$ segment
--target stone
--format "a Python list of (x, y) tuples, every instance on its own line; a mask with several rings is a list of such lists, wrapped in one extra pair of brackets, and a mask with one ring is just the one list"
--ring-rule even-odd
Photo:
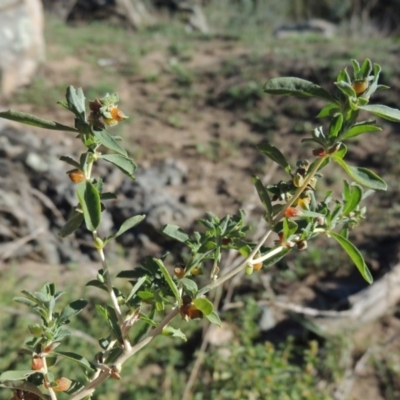
[(7, 97), (14, 92), (17, 88), (31, 83), (34, 77), (38, 67), (45, 59), (44, 23), (43, 10), (42, 4), (40, 0), (0, 0), (0, 93)]
[(273, 33), (275, 37), (281, 39), (288, 38), (299, 37), (307, 35), (314, 35), (326, 38), (330, 38), (334, 37), (337, 32), (337, 26), (331, 22), (321, 19), (310, 19), (310, 20), (295, 24), (286, 24), (279, 27), (275, 29)]

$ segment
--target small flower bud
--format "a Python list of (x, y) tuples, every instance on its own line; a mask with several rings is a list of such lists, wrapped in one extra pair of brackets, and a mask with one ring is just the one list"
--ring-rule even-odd
[(249, 264), (245, 267), (245, 274), (247, 275), (251, 275), (253, 273), (254, 269), (253, 265)]
[(254, 271), (258, 271), (262, 268), (263, 264), (264, 263), (260, 262), (256, 264), (253, 264), (253, 267)]
[(297, 242), (296, 241), (297, 248), (299, 251), (306, 250), (308, 246), (306, 240), (301, 240)]
[(301, 187), (303, 185), (304, 181), (304, 178), (298, 171), (293, 177), (292, 181), (294, 186), (297, 187)]
[(355, 92), (357, 96), (361, 96), (368, 88), (368, 80), (366, 79), (362, 80), (357, 80), (352, 83), (352, 85), (351, 85)]
[(183, 319), (187, 321), (190, 319), (199, 319), (203, 318), (203, 313), (199, 310), (192, 303), (190, 304), (185, 304), (180, 307), (180, 313)]
[(31, 365), (32, 370), (38, 371), (42, 370), (44, 364), (43, 361), (42, 357), (36, 355), (32, 358)]
[(316, 148), (318, 149), (314, 149), (312, 153), (313, 153), (314, 156), (322, 157), (326, 155), (326, 153), (325, 149), (321, 148)]
[(174, 267), (174, 272), (176, 277), (179, 279), (183, 278), (185, 273), (184, 268), (180, 267), (176, 267), (175, 269)]
[(71, 181), (75, 183), (79, 183), (85, 180), (86, 178), (84, 174), (81, 170), (77, 169), (73, 169), (75, 170), (68, 171), (67, 173)]
[(198, 276), (203, 274), (203, 271), (201, 267), (199, 266), (195, 267), (191, 269), (191, 274), (194, 276)]
[(120, 380), (121, 378), (120, 374), (121, 370), (121, 368), (117, 368), (116, 366), (112, 366), (111, 369), (111, 377), (115, 380)]
[(94, 245), (97, 250), (99, 250), (103, 249), (104, 245), (104, 243), (102, 239), (98, 237), (96, 237), (94, 241)]
[(302, 211), (294, 207), (289, 207), (285, 212), (285, 217), (290, 218), (297, 217), (295, 216), (300, 216), (302, 213)]
[(52, 389), (56, 392), (62, 392), (66, 391), (70, 388), (72, 381), (67, 378), (63, 377), (53, 381), (51, 385)]
[(231, 244), (231, 239), (229, 238), (223, 238), (221, 242), (223, 246), (229, 246), (227, 245)]

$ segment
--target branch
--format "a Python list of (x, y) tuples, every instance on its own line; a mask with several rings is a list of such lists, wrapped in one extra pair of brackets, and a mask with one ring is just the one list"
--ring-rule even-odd
[[(135, 345), (129, 349), (124, 349), (123, 353), (119, 356), (115, 363), (115, 367), (119, 368), (130, 358), (149, 343), (152, 340), (162, 332), (163, 328), (169, 324), (173, 318), (175, 318), (179, 313), (179, 308), (175, 308), (162, 320), (158, 326), (151, 331), (149, 333), (145, 338)], [(86, 386), (78, 392), (72, 396), (71, 396), (70, 400), (80, 400), (86, 397), (91, 395), (95, 389), (111, 375), (111, 370), (103, 370), (97, 377)]]

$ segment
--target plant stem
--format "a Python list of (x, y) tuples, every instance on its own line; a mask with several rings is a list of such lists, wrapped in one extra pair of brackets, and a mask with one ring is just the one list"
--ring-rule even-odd
[(253, 258), (257, 253), (269, 236), (273, 230), (269, 230), (260, 240), (256, 246), (250, 254), (240, 265), (228, 272), (220, 278), (214, 281), (207, 285), (198, 292), (199, 296), (204, 294), (208, 292), (216, 287), (220, 285), (234, 276), (246, 267), (247, 264), (252, 261)]
[[(113, 289), (112, 284), (111, 277), (109, 273), (108, 266), (106, 261), (104, 252), (102, 248), (97, 248), (101, 261), (103, 269), (103, 276), (104, 276), (107, 288), (109, 294), (115, 310), (118, 320), (119, 323), (122, 327), (123, 321), (121, 310), (116, 296)], [(98, 237), (96, 230), (95, 232), (94, 230), (93, 235), (95, 241)]]
[(278, 246), (266, 254), (265, 253), (262, 257), (249, 261), (250, 264), (257, 264), (269, 259), (278, 254), (286, 247), (283, 246)]
[[(198, 295), (203, 295), (231, 278), (245, 268), (247, 264), (255, 264), (266, 260), (279, 253), (283, 248), (282, 246), (278, 247), (260, 258), (253, 260), (254, 257), (269, 236), (272, 230), (269, 230), (259, 242), (248, 257), (237, 267), (218, 279), (201, 289), (198, 293)], [(321, 157), (314, 165), (305, 178), (303, 184), (296, 191), (292, 198), (286, 203), (282, 209), (274, 219), (272, 225), (275, 226), (277, 222), (279, 222), (285, 214), (286, 210), (295, 203), (299, 197), (306, 188), (324, 161), (327, 156), (325, 157)]]
[(273, 226), (275, 226), (277, 222), (279, 222), (285, 214), (286, 210), (294, 204), (298, 199), (302, 193), (306, 188), (319, 169), (322, 164), (328, 156), (325, 156), (320, 158), (309, 172), (305, 178), (303, 184), (299, 187), (298, 188), (292, 198), (286, 203), (282, 209), (273, 220)]
[(50, 385), (50, 383), (48, 379), (48, 370), (47, 366), (46, 357), (42, 357), (43, 366), (44, 382), (45, 383), (47, 384), (47, 389), (49, 393), (51, 400), (57, 400), (57, 398), (56, 394), (53, 389)]
[[(150, 331), (148, 335), (138, 343), (128, 350), (124, 349), (123, 353), (119, 356), (114, 365), (119, 367), (131, 357), (135, 354), (145, 346), (153, 339), (162, 332), (163, 328), (169, 324), (169, 322), (179, 314), (179, 308), (175, 308), (161, 321), (157, 327)], [(80, 400), (86, 397), (91, 395), (95, 388), (107, 379), (110, 375), (110, 371), (102, 371), (89, 384), (78, 392), (71, 396), (70, 400)]]

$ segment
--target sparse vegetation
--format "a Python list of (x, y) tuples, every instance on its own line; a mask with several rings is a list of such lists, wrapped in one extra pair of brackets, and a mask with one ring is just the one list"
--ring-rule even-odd
[[(368, 42), (338, 37), (329, 42), (301, 39), (293, 43), (285, 40), (285, 46), (276, 46), (263, 21), (255, 21), (245, 16), (252, 12), (246, 7), (241, 15), (224, 14), (226, 5), (217, 2), (209, 11), (211, 24), (219, 16), (220, 31), (231, 32), (230, 40), (214, 39), (200, 35), (184, 35), (183, 25), (174, 22), (134, 34), (97, 24), (86, 27), (67, 27), (53, 21), (46, 27), (54, 39), (49, 51), (49, 60), (80, 54), (79, 73), (67, 71), (61, 76), (52, 75), (57, 83), (46, 81), (39, 77), (32, 87), (22, 90), (15, 104), (30, 104), (46, 118), (51, 117), (58, 91), (69, 82), (92, 90), (87, 97), (93, 99), (102, 93), (116, 91), (115, 82), (130, 90), (121, 93), (122, 101), (141, 128), (151, 123), (156, 123), (157, 135), (162, 136), (164, 128), (175, 129), (179, 134), (154, 144), (151, 137), (154, 128), (146, 128), (149, 136), (134, 149), (146, 160), (183, 155), (190, 164), (194, 154), (198, 170), (203, 161), (233, 165), (243, 151), (249, 159), (242, 172), (236, 171), (238, 181), (245, 182), (243, 177), (270, 166), (248, 150), (264, 138), (282, 145), (291, 156), (302, 150), (298, 145), (298, 136), (310, 133), (310, 126), (302, 122), (300, 127), (293, 127), (293, 119), (316, 115), (319, 102), (296, 103), (297, 110), (283, 100), (274, 101), (261, 94), (259, 83), (277, 75), (298, 75), (327, 87), (334, 78), (334, 72), (344, 67), (349, 57), (362, 58), (374, 53), (374, 60), (389, 69), (382, 77), (383, 83), (397, 87), (396, 58), (391, 38)], [(282, 338), (282, 344), (266, 344), (256, 325), (260, 307), (245, 300), (245, 306), (231, 311), (225, 316), (239, 333), (231, 345), (230, 354), (218, 365), (220, 350), (213, 348), (203, 368), (204, 373), (193, 388), (193, 399), (247, 398), (250, 383), (259, 388), (258, 397), (266, 396), (268, 388), (262, 374), (252, 374), (266, 368), (262, 363), (268, 360), (269, 376), (280, 388), (288, 387), (288, 369), (297, 377), (289, 399), (328, 399), (342, 380), (346, 364), (338, 362), (340, 349), (348, 351), (343, 345), (330, 338), (320, 339), (316, 348), (313, 334), (293, 343)], [(123, 377), (116, 391), (114, 382), (106, 382), (96, 395), (100, 400), (137, 396), (144, 399), (162, 398), (166, 400), (177, 398), (184, 392), (188, 373), (197, 355), (180, 344), (171, 345), (171, 338), (159, 337), (126, 365), (135, 372)], [(356, 239), (366, 259), (376, 261), (379, 257), (374, 249), (369, 248), (367, 240), (371, 241), (390, 227), (392, 237), (399, 233), (399, 195), (396, 172), (398, 155), (393, 138), (388, 138), (387, 148), (374, 155), (373, 166), (388, 182), (394, 201), (389, 210), (383, 195), (368, 200), (372, 210), (371, 221)], [(311, 246), (310, 251), (277, 266), (271, 275), (273, 288), (277, 291), (297, 285), (309, 275), (322, 276), (350, 273), (351, 265), (338, 250)], [(15, 357), (16, 343), (26, 332), (26, 325), (16, 313), (22, 311), (9, 301), (15, 291), (8, 290), (8, 285), (1, 288), (1, 304), (6, 306), (1, 323), (1, 370), (26, 368), (28, 357)], [(379, 380), (382, 399), (394, 399), (398, 392), (397, 371), (399, 360), (395, 352), (383, 352), (370, 361), (371, 373)], [(75, 320), (74, 329), (100, 338), (105, 327), (95, 321), (95, 311), (90, 309)], [(259, 282), (251, 280), (240, 287), (250, 298), (263, 298), (265, 289)], [(197, 134), (209, 137), (197, 146), (189, 147), (187, 136), (196, 134), (191, 128), (191, 121), (205, 119)], [(351, 162), (368, 164), (363, 158), (381, 139), (371, 138), (371, 143), (358, 153), (349, 151)], [(201, 334), (196, 323), (177, 325), (198, 345)], [(138, 136), (133, 127), (127, 126), (118, 131), (131, 148)], [(86, 342), (72, 339), (64, 344), (91, 358)], [(244, 379), (227, 380), (223, 370), (233, 365), (238, 367), (236, 372)], [(71, 366), (61, 362), (56, 371), (66, 377), (72, 374)], [(116, 60), (118, 66), (103, 67), (98, 64), (99, 57)], [(329, 184), (334, 188), (342, 185), (343, 175), (338, 173)], [(72, 288), (61, 286), (75, 299), (83, 295)], [(228, 136), (238, 125), (247, 129), (233, 138)], [(378, 92), (376, 100), (386, 104), (386, 92)], [(184, 144), (174, 149), (167, 142), (173, 140), (178, 144), (181, 137)], [(178, 110), (180, 102), (185, 105), (185, 112), (171, 113), (171, 109)], [(397, 98), (391, 97), (390, 106), (396, 107)], [(236, 49), (241, 50), (236, 58), (230, 54)], [(177, 61), (171, 69), (170, 58), (175, 57)], [(172, 103), (162, 109), (166, 97)], [(143, 373), (148, 384), (141, 386)], [(243, 61), (241, 51), (250, 56)], [(10, 398), (3, 390), (0, 398)], [(72, 39), (66, 42), (61, 39), (66, 36)], [(13, 334), (12, 342), (8, 336), (11, 330)], [(220, 207), (232, 209), (232, 204)], [(240, 30), (244, 23), (249, 29)], [(2, 279), (10, 279), (5, 272)], [(309, 361), (312, 369), (306, 370)], [(387, 123), (386, 128), (393, 132)]]

